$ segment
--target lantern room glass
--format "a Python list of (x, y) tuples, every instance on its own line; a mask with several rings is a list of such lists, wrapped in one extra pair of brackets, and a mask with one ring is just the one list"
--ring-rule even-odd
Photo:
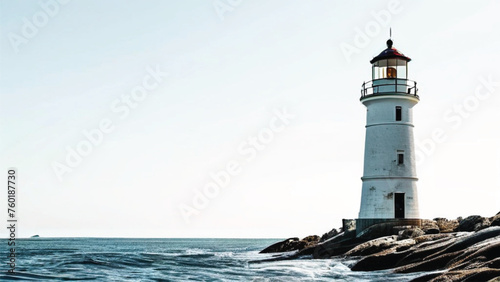
[(394, 58), (389, 59), (385, 59), (374, 62), (372, 66), (372, 80), (383, 79), (407, 79), (408, 72), (407, 65), (407, 61), (405, 60)]

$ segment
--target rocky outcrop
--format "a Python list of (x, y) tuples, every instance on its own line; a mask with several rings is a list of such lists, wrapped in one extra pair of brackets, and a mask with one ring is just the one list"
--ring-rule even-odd
[(287, 252), (299, 250), (312, 246), (315, 246), (320, 240), (319, 236), (315, 235), (311, 235), (306, 237), (301, 240), (296, 237), (290, 238), (280, 242), (274, 244), (264, 249), (259, 253), (274, 253)]
[(320, 242), (326, 241), (327, 240), (339, 234), (339, 233), (334, 227), (332, 230), (322, 235), (319, 241)]
[[(367, 271), (391, 269), (397, 273), (412, 273), (426, 271), (438, 271), (418, 278), (413, 281), (489, 281), (500, 280), (500, 257), (500, 225), (500, 213), (490, 218), (478, 216), (471, 216), (454, 220), (439, 218), (432, 220), (424, 220), (420, 228), (413, 226), (400, 226), (390, 227), (381, 225), (369, 228), (358, 237), (348, 233), (338, 233), (335, 229), (323, 235), (321, 239), (317, 236), (310, 236), (303, 239), (291, 238), (268, 247), (261, 252), (274, 252), (298, 250), (291, 255), (274, 257), (268, 260), (291, 259), (310, 255), (314, 258), (329, 258), (338, 256), (360, 258), (351, 268), (354, 271)], [(382, 231), (387, 233), (381, 237)]]
[(422, 224), (421, 229), (426, 234), (436, 234), (440, 233), (440, 229), (436, 222), (437, 221), (429, 220), (422, 220)]
[(457, 231), (457, 229), (459, 225), (459, 221), (458, 219), (454, 220), (449, 220), (445, 218), (435, 218), (434, 221), (438, 227), (441, 233), (448, 233)]
[(482, 217), (478, 215), (473, 215), (461, 220), (458, 227), (458, 231), (469, 231), (467, 232), (474, 231), (478, 231), (482, 229), (486, 228), (490, 226), (490, 222), (488, 218)]
[(479, 268), (488, 268), (497, 269), (500, 264), (500, 227), (492, 227), (476, 232), (471, 232), (467, 234), (445, 234), (445, 237), (424, 238), (436, 235), (424, 235), (413, 240), (418, 241), (423, 241), (423, 243), (415, 244), (409, 248), (403, 250), (399, 250), (390, 246), (386, 249), (374, 254), (364, 257), (351, 268), (354, 271), (368, 271), (394, 268), (394, 272), (401, 273), (407, 273), (438, 270), (467, 270)]
[(500, 226), (500, 212), (498, 213), (494, 216), (495, 217), (490, 218), (491, 226)]
[(413, 238), (419, 237), (426, 234), (422, 229), (414, 227), (412, 227), (404, 229), (398, 232), (398, 238), (399, 240)]
[(299, 240), (299, 238), (295, 237), (291, 238), (289, 238), (280, 242), (274, 244), (268, 247), (261, 251), (259, 252), (262, 253), (269, 253), (286, 252), (296, 250)]

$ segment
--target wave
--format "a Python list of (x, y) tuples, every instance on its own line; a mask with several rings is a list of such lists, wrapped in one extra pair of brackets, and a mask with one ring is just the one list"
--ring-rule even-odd
[(184, 281), (188, 280), (231, 281), (251, 280), (258, 281), (292, 281), (305, 280), (328, 281), (334, 280), (355, 281), (397, 281), (406, 280), (411, 277), (387, 272), (353, 272), (348, 268), (354, 261), (338, 259), (326, 259), (322, 260), (304, 259), (251, 263), (252, 260), (260, 260), (273, 257), (268, 255), (258, 254), (258, 250), (269, 244), (270, 240), (198, 239), (173, 240), (169, 239), (82, 239), (68, 240), (23, 240), (23, 248), (19, 248), (19, 273), (13, 276), (2, 273), (0, 279), (37, 281), (44, 280), (115, 280)]

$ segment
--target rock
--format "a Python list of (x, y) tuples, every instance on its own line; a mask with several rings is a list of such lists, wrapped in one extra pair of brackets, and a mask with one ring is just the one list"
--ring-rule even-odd
[(430, 256), (427, 258), (432, 258), (432, 256), (437, 256), (443, 253), (456, 252), (454, 251), (464, 250), (469, 247), (480, 242), (500, 235), (500, 227), (491, 227), (486, 229), (473, 233), (468, 234), (459, 238), (452, 244), (441, 251)]
[(440, 232), (439, 228), (428, 228), (430, 229), (423, 230), (425, 234), (431, 235), (434, 234), (439, 234)]
[(377, 238), (358, 245), (344, 254), (347, 256), (364, 256), (372, 254), (377, 253), (383, 250), (391, 247), (397, 240), (397, 236), (387, 236), (385, 237)]
[(340, 233), (334, 228), (332, 230), (322, 235), (322, 236), (319, 241), (320, 242), (326, 241), (327, 240), (335, 236)]
[(415, 238), (414, 240), (417, 241), (417, 245), (414, 246), (407, 251), (405, 256), (398, 262), (396, 266), (402, 266), (421, 261), (423, 259), (426, 257), (444, 249), (449, 246), (457, 240), (455, 236), (454, 236), (447, 233), (443, 234), (431, 235), (426, 235)]
[(454, 258), (462, 253), (462, 251), (457, 251), (452, 253), (445, 253), (433, 258), (428, 260), (425, 257), (423, 260), (410, 264), (399, 267), (393, 270), (396, 273), (407, 273), (438, 270), (444, 269), (449, 262)]
[(422, 226), (420, 227), (422, 231), (424, 231), (425, 234), (436, 234), (440, 233), (440, 231), (439, 227), (436, 222), (437, 221), (431, 220), (422, 220)]
[(393, 269), (397, 273), (405, 273), (446, 269), (452, 268), (452, 267), (465, 269), (468, 268), (477, 268), (478, 265), (483, 264), (487, 261), (493, 260), (497, 258), (500, 251), (500, 227), (492, 227), (458, 239), (453, 243), (440, 251), (422, 258), (418, 261)]
[(456, 231), (459, 225), (459, 221), (457, 220), (449, 220), (445, 218), (435, 218), (434, 220), (439, 229), (441, 233), (448, 233)]
[(312, 236), (308, 236), (302, 239), (300, 242), (304, 242), (306, 244), (302, 247), (298, 249), (301, 250), (303, 250), (302, 249), (317, 245), (317, 244), (320, 240), (320, 237), (317, 235), (310, 235)]
[(493, 217), (490, 220), (491, 223), (490, 226), (500, 226), (500, 212), (498, 213)]
[(397, 262), (405, 256), (406, 256), (406, 251), (416, 244), (416, 241), (412, 239), (407, 239), (398, 241), (396, 240), (397, 236), (390, 236), (382, 238), (375, 239), (359, 245), (348, 252), (345, 255), (349, 256), (354, 255), (370, 255), (364, 257), (353, 266), (350, 270), (358, 271), (378, 270), (392, 268), (396, 266)]
[(490, 222), (488, 218), (482, 217), (477, 215), (473, 215), (461, 220), (458, 227), (458, 231), (478, 231), (482, 229), (486, 228), (490, 226)]
[(471, 216), (454, 220), (439, 218), (432, 220), (423, 220), (421, 227), (409, 226), (396, 226), (388, 224), (377, 224), (366, 229), (357, 237), (351, 236), (354, 231), (338, 233), (335, 228), (321, 237), (315, 235), (306, 237), (301, 240), (297, 238), (292, 238), (273, 244), (265, 249), (260, 253), (288, 252), (268, 258), (262, 261), (272, 261), (294, 259), (306, 256), (317, 258), (330, 258), (335, 256), (362, 257), (350, 269), (354, 271), (367, 271), (389, 269), (396, 273), (410, 273), (426, 271), (433, 272), (417, 278), (412, 281), (500, 281), (500, 226), (495, 226), (500, 219), (500, 213), (490, 218), (486, 218), (479, 216)]
[(421, 236), (425, 234), (425, 232), (419, 228), (413, 227), (415, 228), (411, 228), (405, 229), (400, 231), (398, 235), (398, 240), (408, 239), (411, 238), (415, 238)]
[(496, 277), (500, 276), (500, 270), (496, 269), (484, 268), (477, 269), (457, 271), (450, 271), (442, 273), (435, 273), (426, 275), (412, 280), (412, 282), (427, 281), (433, 282), (442, 281), (492, 281), (489, 279), (496, 279)]
[(369, 256), (364, 257), (353, 265), (351, 268), (352, 271), (370, 271), (387, 269), (394, 268), (400, 259), (405, 256), (405, 252), (397, 252), (393, 249), (389, 249)]
[(464, 250), (462, 255), (451, 261), (447, 268), (453, 268), (453, 270), (461, 270), (475, 268), (479, 268), (485, 266), (491, 266), (493, 267), (498, 266), (499, 262), (497, 260), (500, 253), (500, 236), (496, 236), (494, 240), (486, 240), (489, 242), (482, 244), (477, 244), (468, 248)]
[(311, 235), (309, 236), (308, 236), (302, 239), (302, 241), (311, 242), (316, 242), (320, 240), (320, 237), (317, 235)]
[(397, 235), (399, 230), (405, 229), (410, 227), (402, 226), (394, 226), (394, 222), (382, 222), (384, 223), (380, 223), (372, 225), (361, 232), (355, 237), (357, 237), (365, 241), (366, 241), (386, 236), (395, 235)]
[(313, 254), (313, 258), (318, 259), (325, 259), (344, 254), (346, 252), (355, 247), (361, 243), (366, 242), (356, 238), (352, 238), (349, 236), (345, 236), (344, 237), (345, 233), (340, 233), (340, 234), (324, 242), (318, 244), (314, 249), (312, 253)]
[(438, 234), (436, 235), (425, 235), (417, 237), (413, 239), (409, 239), (393, 242), (392, 248), (363, 258), (354, 265), (350, 270), (357, 271), (366, 271), (387, 269), (414, 263), (421, 262), (423, 258), (445, 248), (453, 243), (456, 239), (452, 234)]
[(300, 250), (316, 245), (319, 241), (320, 237), (317, 235), (313, 235), (305, 237), (301, 240), (296, 237), (290, 238), (280, 242), (274, 244), (259, 252), (261, 253), (269, 253), (288, 252), (293, 251)]
[(262, 253), (268, 253), (285, 252), (295, 250), (297, 245), (298, 245), (299, 239), (300, 238), (294, 237), (293, 238), (289, 238), (280, 242), (274, 244), (268, 247), (261, 251), (259, 252)]

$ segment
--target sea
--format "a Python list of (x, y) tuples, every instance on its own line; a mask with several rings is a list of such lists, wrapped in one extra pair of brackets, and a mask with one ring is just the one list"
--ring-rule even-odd
[(16, 239), (16, 262), (14, 274), (9, 273), (7, 241), (3, 239), (6, 253), (3, 251), (0, 280), (35, 281), (84, 280), (103, 281), (407, 281), (426, 273), (408, 274), (395, 274), (388, 271), (362, 272), (352, 272), (349, 267), (356, 261), (338, 258), (332, 259), (318, 259), (304, 258), (292, 260), (265, 262), (255, 262), (272, 257), (276, 254), (258, 254), (260, 250), (282, 239), (140, 239), (118, 238), (30, 238), (32, 239)]

